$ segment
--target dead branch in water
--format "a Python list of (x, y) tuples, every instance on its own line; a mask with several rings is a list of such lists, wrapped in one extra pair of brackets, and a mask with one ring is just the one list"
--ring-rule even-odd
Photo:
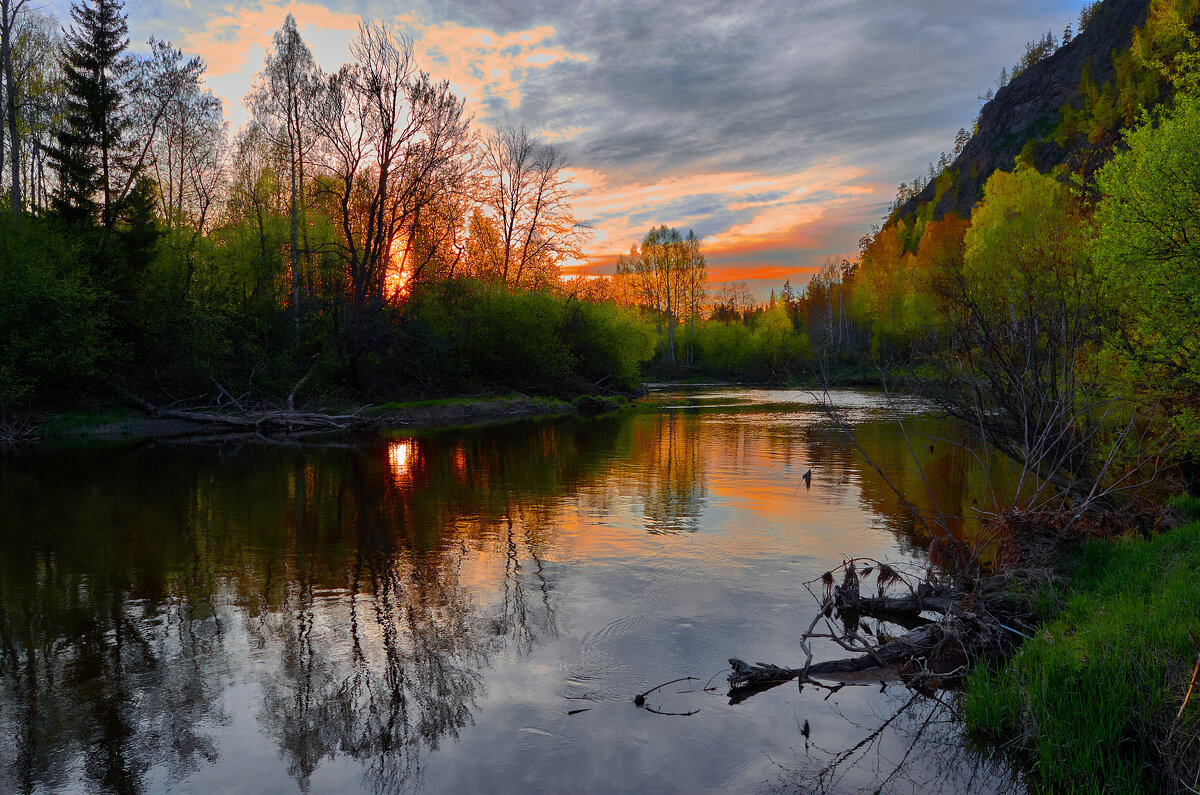
[[(1012, 576), (983, 577), (968, 581), (948, 582), (928, 569), (921, 580), (901, 573), (895, 568), (871, 559), (848, 560), (841, 566), (842, 582), (835, 586), (834, 569), (804, 586), (822, 582), (822, 596), (813, 595), (821, 608), (799, 641), (807, 659), (803, 667), (789, 667), (760, 662), (752, 664), (736, 658), (730, 659), (729, 696), (735, 702), (788, 681), (814, 682), (820, 679), (836, 681), (879, 681), (897, 677), (917, 690), (932, 691), (960, 679), (973, 661), (1007, 654), (1022, 633), (1011, 625), (1020, 624), (1028, 611), (1024, 603), (1008, 594)], [(814, 663), (811, 640), (826, 639), (854, 656)], [(873, 632), (863, 618), (876, 618), (881, 623), (910, 627), (900, 637), (888, 637), (878, 625)], [(879, 595), (862, 597), (862, 579), (875, 575)], [(901, 588), (908, 592), (898, 595), (886, 593)], [(940, 616), (935, 620), (923, 616), (926, 612)]]
[(159, 418), (180, 420), (206, 426), (219, 431), (256, 433), (313, 431), (324, 430), (345, 430), (356, 427), (364, 427), (374, 423), (373, 419), (361, 415), (362, 409), (352, 414), (335, 415), (287, 410), (264, 410), (229, 413), (213, 411), (182, 410), (158, 407), (134, 395), (128, 396), (149, 415)]

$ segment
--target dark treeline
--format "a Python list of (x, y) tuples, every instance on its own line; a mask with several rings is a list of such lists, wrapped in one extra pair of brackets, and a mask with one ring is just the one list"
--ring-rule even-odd
[(650, 356), (651, 337), (636, 314), (558, 275), (561, 262), (577, 256), (587, 228), (573, 216), (562, 154), (521, 128), (477, 134), (465, 103), (415, 63), (410, 41), (380, 25), (364, 22), (350, 45), (351, 62), (331, 72), (315, 63), (290, 14), (280, 28), (246, 99), (252, 119), (231, 135), (219, 100), (204, 86), (205, 63), (153, 38), (147, 56), (130, 54), (125, 9), (116, 0), (80, 0), (66, 22), (18, 0), (0, 7), (6, 121), (3, 137), (5, 217), (0, 230), (0, 411), (114, 402), (127, 392), (165, 401), (225, 393), (276, 402), (300, 386), (299, 399), (356, 401), (519, 390), (562, 395), (637, 388), (640, 364)]

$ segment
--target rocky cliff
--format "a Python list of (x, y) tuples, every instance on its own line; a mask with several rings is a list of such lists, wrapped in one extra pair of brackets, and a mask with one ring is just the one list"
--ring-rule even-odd
[(966, 218), (982, 195), (983, 184), (995, 170), (1012, 170), (1016, 158), (1031, 141), (1034, 164), (1043, 172), (1065, 162), (1074, 170), (1092, 171), (1111, 151), (1115, 134), (1099, 141), (1084, 141), (1065, 147), (1048, 140), (1060, 122), (1063, 105), (1083, 103), (1079, 88), (1086, 64), (1092, 81), (1099, 86), (1114, 78), (1113, 53), (1129, 48), (1134, 29), (1144, 23), (1150, 0), (1104, 0), (1084, 30), (1051, 55), (1022, 72), (999, 91), (981, 110), (977, 130), (948, 170), (954, 177), (939, 197), (935, 180), (899, 208), (898, 217), (909, 217), (936, 199), (933, 217), (940, 218), (952, 211)]

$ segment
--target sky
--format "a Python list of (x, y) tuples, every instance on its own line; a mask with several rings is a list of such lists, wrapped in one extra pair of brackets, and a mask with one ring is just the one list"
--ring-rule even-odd
[[(885, 216), (901, 181), (910, 181), (952, 146), (956, 130), (971, 126), (984, 92), (1020, 57), (1026, 43), (1075, 20), (1083, 0), (802, 0), (361, 0), (124, 0), (134, 51), (153, 35), (207, 61), (207, 83), (223, 101), (234, 128), (249, 116), (242, 101), (285, 14), (292, 12), (319, 65), (331, 72), (347, 59), (347, 44), (361, 17), (385, 23), (412, 39), (419, 64), (435, 78), (448, 79), (482, 129), (521, 124), (566, 150), (574, 183), (575, 212), (594, 227), (582, 272), (609, 273), (616, 258), (660, 223), (701, 236), (712, 282), (745, 281), (760, 296), (788, 281), (800, 288), (823, 263), (857, 251), (857, 241)], [(69, 2), (52, 0), (48, 9), (66, 19)]]

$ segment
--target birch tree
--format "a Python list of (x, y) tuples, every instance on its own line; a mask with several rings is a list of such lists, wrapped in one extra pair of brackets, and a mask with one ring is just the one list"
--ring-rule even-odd
[(258, 74), (248, 97), (248, 102), (254, 118), (274, 144), (286, 150), (288, 160), (290, 184), (290, 196), (292, 296), (296, 340), (300, 337), (300, 314), (299, 233), (304, 204), (299, 196), (304, 184), (304, 164), (315, 138), (309, 135), (317, 93), (321, 83), (319, 71), (308, 47), (300, 36), (294, 16), (288, 13), (282, 27), (273, 35), (273, 49), (265, 55), (263, 71)]
[[(4, 89), (4, 113), (9, 142), (8, 161), (10, 166), (11, 192), (11, 207), (14, 223), (19, 223), (22, 211), (20, 139), (18, 133), (17, 111), (20, 103), (19, 96), (20, 88), (13, 65), (14, 36), (17, 22), (17, 17), (29, 0), (0, 0), (0, 65), (3, 69)], [(0, 160), (3, 160), (3, 136), (0, 136)]]

